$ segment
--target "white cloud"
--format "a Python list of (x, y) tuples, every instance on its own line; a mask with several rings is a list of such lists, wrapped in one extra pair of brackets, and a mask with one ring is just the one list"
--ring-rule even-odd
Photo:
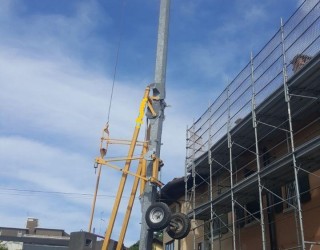
[(2, 39), (1, 43), (9, 46), (12, 48), (20, 48), (19, 53), (47, 59), (65, 57), (66, 60), (76, 59), (80, 62), (90, 55), (98, 57), (103, 56), (108, 57), (108, 51), (109, 47), (108, 40), (103, 40), (91, 35), (99, 25), (104, 25), (106, 30), (112, 21), (110, 17), (103, 12), (97, 1), (86, 2), (88, 1), (81, 1), (77, 4), (69, 15), (58, 13), (53, 14), (37, 12), (31, 14), (27, 11), (32, 8), (27, 2), (9, 1), (1, 1), (3, 9), (0, 13), (0, 35)]
[[(21, 131), (27, 132), (38, 126), (39, 132), (54, 133), (67, 136), (71, 138), (91, 138), (97, 135), (97, 129), (102, 127), (107, 115), (109, 94), (107, 90), (111, 90), (111, 81), (103, 77), (84, 71), (78, 66), (69, 62), (65, 62), (63, 57), (57, 61), (49, 61), (17, 56), (12, 53), (1, 53), (0, 61), (1, 71), (0, 79), (2, 88), (0, 95), (3, 105), (0, 107), (2, 116), (8, 121), (3, 125), (8, 128), (17, 127), (21, 127)], [(123, 84), (117, 84), (116, 89), (117, 93), (130, 93), (130, 95), (123, 95), (115, 94), (111, 117), (116, 124), (115, 128), (116, 132), (125, 130), (127, 124), (133, 121), (138, 109), (140, 98), (143, 94), (143, 90), (131, 88)], [(136, 108), (131, 103), (135, 103)], [(127, 113), (129, 115), (121, 115)]]
[(245, 9), (244, 17), (247, 22), (261, 22), (265, 20), (268, 16), (267, 9), (265, 6), (261, 5), (251, 5), (250, 7)]
[(76, 152), (69, 152), (62, 148), (56, 148), (44, 143), (20, 137), (2, 137), (0, 139), (1, 150), (0, 157), (2, 165), (3, 177), (9, 180), (9, 186), (22, 189), (24, 185), (43, 191), (82, 193), (91, 193), (92, 189), (92, 184), (94, 180), (92, 165), (92, 160), (86, 155), (82, 155)]

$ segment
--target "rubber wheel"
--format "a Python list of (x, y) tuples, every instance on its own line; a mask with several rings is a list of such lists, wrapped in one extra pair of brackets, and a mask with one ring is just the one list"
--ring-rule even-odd
[(185, 214), (181, 213), (176, 213), (172, 215), (170, 223), (166, 230), (167, 233), (171, 238), (176, 239), (181, 239), (186, 237), (189, 233), (191, 226), (191, 222), (190, 220)]
[(156, 231), (161, 230), (165, 228), (169, 225), (171, 218), (171, 213), (170, 209), (167, 204), (160, 202), (156, 202), (158, 203), (155, 203), (150, 206), (149, 207), (146, 212), (145, 219), (147, 224), (151, 230)]

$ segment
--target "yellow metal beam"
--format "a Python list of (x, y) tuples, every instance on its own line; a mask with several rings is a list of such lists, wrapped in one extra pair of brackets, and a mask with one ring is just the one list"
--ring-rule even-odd
[(136, 124), (129, 150), (129, 151), (127, 156), (128, 160), (126, 160), (119, 186), (115, 201), (110, 218), (108, 227), (106, 232), (105, 237), (102, 248), (102, 250), (107, 250), (113, 229), (117, 213), (119, 208), (120, 202), (124, 189), (127, 177), (127, 172), (128, 172), (130, 168), (131, 162), (130, 158), (132, 158), (136, 144), (140, 129), (142, 122), (143, 124), (143, 119), (146, 106), (150, 91), (150, 87), (147, 87), (145, 91), (144, 96), (141, 102), (139, 112), (138, 118), (136, 120)]
[[(137, 190), (139, 183), (140, 178), (139, 179), (138, 174), (140, 177), (142, 169), (143, 165), (146, 165), (146, 161), (143, 157), (139, 162), (138, 168), (136, 172), (137, 176), (135, 177), (130, 196), (128, 204), (122, 226), (116, 250), (122, 250), (122, 247), (124, 239), (127, 229), (130, 217), (134, 203)], [(147, 147), (143, 147), (142, 152), (142, 156), (146, 154), (147, 150)]]
[(134, 156), (130, 158), (126, 157), (119, 157), (103, 159), (104, 158), (98, 157), (96, 158), (95, 162), (99, 164), (106, 165), (108, 164), (106, 163), (119, 161), (134, 160), (139, 160), (143, 157), (139, 156)]
[(154, 179), (158, 179), (159, 165), (159, 158), (155, 158), (153, 161), (152, 177)]
[[(142, 162), (141, 171), (141, 176), (142, 178), (140, 186), (140, 194), (141, 196), (144, 191), (147, 180), (146, 175), (146, 161), (145, 158)], [(145, 153), (143, 154), (144, 156), (147, 151), (148, 144), (146, 142), (143, 149)]]
[(95, 189), (94, 196), (92, 204), (91, 214), (89, 224), (88, 232), (91, 232), (93, 219), (94, 215), (96, 200), (99, 184), (101, 173), (101, 166), (102, 165), (98, 164), (98, 173), (96, 183), (96, 185)]
[[(102, 138), (102, 140), (103, 140), (110, 144), (128, 145), (132, 144), (131, 143), (131, 141), (130, 140), (120, 139), (114, 139), (106, 138)], [(136, 145), (139, 146), (143, 146), (144, 142), (142, 141), (137, 141)]]
[[(124, 169), (117, 166), (109, 163), (107, 161), (101, 160), (103, 161), (99, 160), (97, 162), (102, 165), (105, 165), (111, 168), (124, 173), (128, 174), (132, 176), (137, 177), (145, 181), (149, 181), (149, 179), (147, 179), (147, 178), (140, 175), (137, 175), (137, 174), (130, 171), (125, 171)], [(141, 157), (138, 159), (142, 159)], [(102, 162), (104, 163), (101, 163)]]

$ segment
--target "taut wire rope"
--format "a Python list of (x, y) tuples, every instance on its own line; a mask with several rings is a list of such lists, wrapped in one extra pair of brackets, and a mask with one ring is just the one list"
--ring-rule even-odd
[(110, 116), (113, 98), (114, 89), (116, 78), (118, 65), (119, 59), (119, 55), (121, 44), (123, 32), (123, 24), (124, 12), (126, 1), (127, 0), (122, 0), (122, 4), (120, 13), (119, 24), (119, 38), (117, 46), (116, 57), (114, 70), (113, 75), (112, 87), (111, 89), (110, 98), (107, 116), (107, 127), (109, 126)]

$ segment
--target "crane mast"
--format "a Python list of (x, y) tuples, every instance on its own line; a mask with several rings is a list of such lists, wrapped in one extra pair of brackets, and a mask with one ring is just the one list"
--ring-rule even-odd
[[(155, 155), (159, 160), (160, 156), (161, 142), (162, 129), (164, 118), (164, 111), (166, 106), (165, 99), (166, 94), (165, 85), (166, 75), (167, 53), (168, 41), (169, 19), (170, 0), (160, 0), (160, 8), (158, 32), (157, 49), (155, 71), (154, 84), (152, 85), (153, 107), (157, 115), (149, 118), (149, 128), (150, 134), (148, 151), (147, 155)], [(141, 226), (139, 250), (143, 250), (152, 249), (153, 231), (149, 229), (148, 225), (146, 224), (145, 217), (147, 209), (156, 201), (157, 187), (149, 181), (147, 183), (141, 197), (141, 201), (142, 219)], [(152, 176), (153, 163), (153, 159), (147, 159), (147, 177)]]
[[(163, 185), (158, 179), (158, 173), (162, 163), (160, 156), (162, 129), (164, 118), (164, 110), (166, 106), (165, 99), (165, 86), (168, 36), (169, 14), (170, 0), (160, 0), (160, 11), (156, 60), (154, 82), (146, 87), (140, 106), (133, 135), (131, 140), (115, 139), (111, 139), (109, 135), (109, 124), (103, 129), (100, 146), (100, 156), (96, 157), (94, 166), (98, 168), (98, 174), (96, 184), (89, 225), (89, 232), (91, 232), (95, 206), (102, 166), (107, 166), (118, 171), (122, 172), (121, 178), (102, 246), (102, 250), (108, 249), (122, 197), (128, 175), (134, 176), (134, 181), (132, 187), (131, 192), (120, 233), (118, 244), (116, 249), (120, 250), (122, 247), (138, 186), (140, 181), (140, 196), (142, 217), (139, 250), (146, 250), (152, 249), (153, 232), (161, 230), (168, 226), (170, 232), (172, 231), (174, 237), (175, 233), (181, 229), (175, 221), (171, 221), (171, 212), (168, 206), (164, 203), (156, 202), (157, 188)], [(129, 146), (127, 157), (106, 157), (109, 146), (116, 145), (125, 145)], [(145, 141), (138, 141), (141, 125), (145, 116), (147, 119), (147, 131)], [(138, 166), (135, 173), (130, 170), (133, 161), (138, 161)], [(137, 156), (133, 155), (137, 146), (141, 146), (141, 154)], [(119, 167), (113, 163), (124, 162), (124, 167)], [(182, 229), (188, 229), (188, 225)]]

